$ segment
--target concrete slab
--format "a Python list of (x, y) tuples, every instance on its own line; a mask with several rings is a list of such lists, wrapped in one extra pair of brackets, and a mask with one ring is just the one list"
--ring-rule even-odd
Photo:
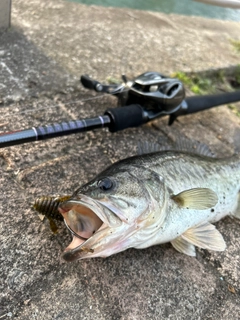
[(0, 30), (2, 29), (6, 29), (10, 27), (11, 17), (11, 0), (1, 0), (0, 5)]
[[(96, 259), (66, 264), (58, 259), (71, 238), (63, 225), (59, 223), (59, 232), (55, 236), (50, 230), (48, 221), (41, 221), (30, 205), (36, 196), (43, 195), (71, 193), (81, 184), (86, 182), (111, 163), (134, 154), (138, 140), (158, 140), (177, 137), (194, 137), (209, 145), (217, 155), (226, 156), (233, 153), (240, 140), (239, 124), (240, 118), (224, 106), (194, 115), (180, 118), (172, 127), (167, 127), (167, 118), (159, 119), (140, 128), (129, 129), (115, 134), (102, 130), (13, 147), (0, 150), (0, 188), (1, 192), (0, 227), (0, 319), (7, 319), (122, 319), (229, 319), (238, 319), (240, 310), (239, 299), (240, 290), (239, 273), (239, 221), (227, 218), (217, 224), (227, 243), (227, 250), (220, 253), (198, 250), (196, 259), (179, 254), (168, 244), (143, 250), (130, 250), (105, 259)], [(201, 70), (213, 67), (226, 67), (239, 63), (239, 56), (228, 39), (239, 39), (240, 24), (196, 18), (110, 8), (92, 7), (54, 0), (45, 1), (39, 0), (26, 1), (20, 0), (13, 5), (13, 28), (2, 36), (0, 44), (2, 74), (0, 126), (1, 131), (13, 130), (76, 118), (88, 117), (103, 113), (107, 107), (117, 105), (113, 97), (102, 97), (94, 100), (95, 95), (79, 87), (78, 78), (82, 73), (88, 73), (100, 80), (106, 80), (107, 76), (118, 77), (123, 73), (137, 75), (149, 69), (167, 73), (179, 70)]]

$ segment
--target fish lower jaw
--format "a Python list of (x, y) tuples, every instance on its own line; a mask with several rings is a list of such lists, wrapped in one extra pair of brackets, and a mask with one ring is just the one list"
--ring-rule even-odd
[(72, 262), (76, 260), (78, 260), (84, 257), (86, 254), (95, 252), (94, 251), (94, 250), (90, 248), (84, 246), (85, 241), (75, 236), (73, 236), (73, 239), (69, 246), (66, 248), (62, 254), (62, 259), (67, 262)]
[(84, 243), (85, 241), (75, 236), (74, 235), (72, 241), (64, 251), (64, 252), (67, 251), (72, 250), (78, 247)]
[(95, 253), (95, 248), (105, 235), (105, 233), (109, 228), (104, 222), (99, 229), (99, 230), (86, 240), (81, 239), (74, 235), (73, 236), (71, 243), (67, 246), (62, 255), (62, 259), (66, 261), (66, 262), (70, 262), (81, 259), (86, 258), (91, 258), (97, 256), (102, 256), (101, 254), (97, 249)]

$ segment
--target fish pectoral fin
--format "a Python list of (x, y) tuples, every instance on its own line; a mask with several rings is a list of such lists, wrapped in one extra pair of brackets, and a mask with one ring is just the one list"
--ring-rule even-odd
[(187, 255), (192, 256), (196, 256), (196, 253), (194, 245), (190, 243), (189, 242), (182, 238), (182, 236), (180, 236), (172, 241), (171, 242), (172, 246), (178, 251)]
[(213, 207), (217, 204), (218, 200), (218, 198), (215, 192), (208, 188), (191, 188), (193, 189), (186, 190), (176, 195), (173, 195), (172, 198), (180, 207), (184, 207), (189, 209), (204, 210)]
[(224, 251), (226, 247), (226, 244), (221, 234), (215, 227), (215, 226), (207, 222), (207, 223), (200, 224), (194, 227), (189, 229), (184, 233), (181, 236), (183, 239), (192, 244), (201, 248), (210, 250), (219, 251)]

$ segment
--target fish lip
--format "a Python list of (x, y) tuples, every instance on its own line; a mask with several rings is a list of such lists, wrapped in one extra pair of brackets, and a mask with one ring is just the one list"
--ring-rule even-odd
[[(79, 245), (71, 249), (66, 248), (63, 252), (61, 256), (62, 259), (67, 262), (73, 262), (73, 261), (85, 258), (90, 258), (96, 255), (95, 248), (98, 243), (97, 239), (99, 234), (99, 229), (95, 234), (86, 240), (84, 241)], [(109, 228), (105, 226), (105, 224), (103, 224), (105, 229), (109, 229)], [(75, 235), (73, 238), (74, 239)]]
[(104, 207), (111, 212), (116, 216), (123, 222), (127, 224), (129, 224), (129, 220), (128, 219), (117, 206), (112, 203), (113, 202), (108, 200), (110, 199), (106, 199), (105, 198), (98, 200), (98, 204), (99, 203)]
[[(95, 252), (95, 250), (91, 247), (95, 245), (94, 240), (95, 235), (99, 232), (96, 232), (95, 234), (86, 240), (84, 241), (79, 245), (74, 248), (70, 249), (66, 248), (63, 252), (61, 256), (62, 259), (67, 262), (73, 262), (73, 261), (81, 259), (85, 257), (89, 258), (93, 256)], [(86, 243), (89, 242), (90, 242), (90, 244)], [(73, 238), (74, 239), (75, 235)]]
[(103, 238), (113, 226), (110, 226), (110, 222), (107, 216), (106, 212), (110, 214), (114, 214), (116, 217), (116, 214), (107, 207), (103, 205), (100, 201), (93, 199), (85, 195), (79, 194), (76, 199), (71, 199), (67, 201), (60, 204), (59, 207), (59, 211), (64, 217), (64, 213), (68, 212), (75, 204), (84, 206), (92, 211), (101, 219), (103, 223), (101, 226), (93, 235), (86, 239), (84, 239), (79, 235), (79, 245), (72, 248), (67, 248), (75, 241), (77, 242), (76, 236), (71, 232), (73, 236), (73, 240), (72, 241), (62, 254), (62, 259), (68, 262), (71, 262), (85, 257), (89, 258), (95, 255), (95, 248), (99, 242), (99, 238)]
[[(101, 208), (96, 201), (89, 197), (85, 195), (80, 194), (76, 199), (71, 198), (71, 199), (59, 205), (60, 212), (63, 216), (64, 218), (64, 212), (62, 212), (70, 206), (75, 204), (79, 205), (80, 204), (94, 212), (103, 222), (107, 222), (106, 219), (106, 217)], [(65, 210), (68, 211), (70, 210)]]

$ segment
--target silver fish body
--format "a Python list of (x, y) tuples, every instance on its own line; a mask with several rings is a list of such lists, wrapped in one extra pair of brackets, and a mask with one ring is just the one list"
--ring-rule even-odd
[[(133, 157), (117, 162), (108, 168), (91, 181), (77, 190), (68, 201), (61, 204), (59, 210), (67, 223), (73, 231), (73, 241), (63, 253), (63, 258), (67, 261), (72, 261), (78, 259), (96, 257), (105, 257), (132, 247), (140, 249), (154, 245), (169, 242), (179, 251), (192, 256), (195, 256), (195, 246), (211, 250), (224, 250), (226, 245), (221, 235), (211, 223), (219, 220), (227, 215), (236, 215), (240, 185), (240, 156), (237, 155), (227, 159), (217, 159), (200, 155), (178, 151), (162, 151)], [(82, 235), (88, 240), (83, 241)]]

